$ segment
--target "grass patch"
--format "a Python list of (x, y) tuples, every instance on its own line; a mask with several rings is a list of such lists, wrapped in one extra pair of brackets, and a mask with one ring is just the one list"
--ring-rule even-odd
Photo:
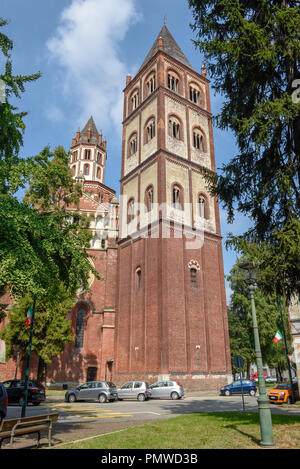
[[(60, 449), (258, 449), (261, 436), (260, 432), (259, 417), (257, 413), (227, 412), (219, 412), (215, 413), (196, 413), (159, 421), (141, 426), (129, 428), (117, 433), (98, 437), (78, 443), (65, 445)], [(278, 449), (300, 449), (300, 416), (272, 415), (274, 441)]]

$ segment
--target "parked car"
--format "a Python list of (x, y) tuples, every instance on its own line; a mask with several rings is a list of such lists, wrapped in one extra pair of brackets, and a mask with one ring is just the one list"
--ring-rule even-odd
[[(23, 396), (25, 388), (25, 380), (21, 379), (14, 379), (12, 380), (8, 380), (3, 382), (3, 384), (6, 389), (8, 397), (8, 404), (14, 404), (18, 403), (19, 405), (23, 405)], [(39, 383), (35, 380), (28, 380), (28, 387), (27, 404), (31, 403), (36, 406), (45, 400), (46, 396), (44, 386)]]
[(81, 385), (74, 389), (67, 391), (65, 395), (65, 400), (68, 402), (82, 401), (97, 400), (101, 403), (105, 403), (109, 401), (113, 401), (117, 399), (117, 393), (116, 386), (112, 382), (102, 381), (90, 381)]
[(245, 394), (250, 394), (251, 396), (255, 396), (257, 389), (255, 384), (253, 380), (242, 379), (242, 382), (239, 380), (233, 382), (221, 388), (220, 393), (222, 395), (229, 396), (233, 394), (242, 394), (242, 392)]
[(0, 383), (0, 424), (5, 417), (6, 417), (8, 401), (8, 397), (7, 394), (6, 389), (2, 383)]
[[(267, 395), (270, 403), (279, 404), (285, 403), (290, 404), (292, 401), (292, 387), (290, 382), (283, 382), (285, 383), (280, 383), (275, 386), (276, 387), (271, 388)], [(294, 382), (293, 381), (294, 396), (296, 400), (299, 400), (299, 395), (298, 384)]]
[(119, 400), (128, 399), (136, 399), (140, 401), (144, 401), (149, 399), (151, 396), (151, 391), (147, 382), (141, 381), (130, 381), (125, 383), (121, 386), (121, 387), (117, 389), (118, 398)]
[(275, 376), (268, 376), (270, 377), (266, 377), (265, 380), (266, 383), (270, 382), (273, 383), (271, 382), (276, 383), (277, 381), (277, 377)]
[(151, 398), (164, 398), (179, 399), (183, 397), (184, 395), (184, 390), (182, 385), (175, 381), (171, 381), (167, 380), (168, 381), (159, 381), (150, 385), (151, 394)]

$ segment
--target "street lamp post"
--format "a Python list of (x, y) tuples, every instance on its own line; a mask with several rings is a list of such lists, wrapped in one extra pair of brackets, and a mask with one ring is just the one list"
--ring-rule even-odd
[(254, 335), (255, 349), (257, 372), (258, 380), (259, 396), (257, 400), (258, 405), (261, 433), (261, 440), (260, 444), (263, 446), (274, 446), (273, 432), (272, 427), (272, 420), (269, 402), (266, 393), (265, 381), (263, 371), (263, 366), (258, 327), (255, 304), (254, 294), (256, 283), (256, 272), (255, 265), (251, 262), (247, 262), (239, 264), (239, 268), (248, 272), (248, 279), (252, 313), (253, 331)]

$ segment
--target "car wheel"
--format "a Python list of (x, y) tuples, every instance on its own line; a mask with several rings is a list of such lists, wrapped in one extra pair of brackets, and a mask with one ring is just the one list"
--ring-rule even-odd
[(224, 394), (226, 395), (224, 396), (230, 396), (231, 394), (232, 393), (228, 390), (225, 390)]
[(256, 391), (252, 389), (252, 390), (249, 391), (249, 395), (251, 396), (255, 396), (256, 395)]
[(68, 397), (68, 402), (71, 403), (76, 402), (76, 396), (74, 394), (70, 394)]
[(141, 402), (144, 401), (145, 401), (146, 398), (144, 394), (140, 393), (142, 394), (138, 394), (137, 399), (137, 400)]
[(98, 400), (100, 403), (106, 403), (107, 401), (107, 397), (106, 395), (102, 393), (102, 394), (99, 395)]
[(171, 397), (172, 400), (176, 400), (180, 397), (179, 396), (177, 392), (172, 392), (170, 397)]
[(36, 406), (40, 405), (40, 402), (33, 402), (33, 405)]

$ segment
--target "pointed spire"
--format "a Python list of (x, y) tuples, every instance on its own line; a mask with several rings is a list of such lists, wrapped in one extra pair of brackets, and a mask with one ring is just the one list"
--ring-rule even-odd
[(163, 49), (166, 54), (187, 66), (187, 67), (192, 68), (192, 67), (188, 60), (169, 31), (166, 25), (166, 18), (164, 24), (156, 39), (145, 60), (140, 68), (140, 70), (149, 62), (159, 49), (162, 43), (163, 45)]
[(80, 142), (83, 143), (88, 143), (86, 142), (93, 143), (98, 143), (99, 135), (99, 133), (96, 127), (93, 117), (91, 116), (84, 128), (82, 130), (80, 134)]

